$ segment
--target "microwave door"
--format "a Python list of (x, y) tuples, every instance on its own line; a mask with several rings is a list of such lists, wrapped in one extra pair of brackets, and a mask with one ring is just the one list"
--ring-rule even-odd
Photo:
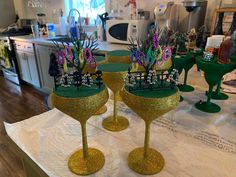
[(128, 35), (127, 37), (128, 31), (128, 25), (129, 27), (128, 23), (118, 23), (120, 24), (116, 24), (110, 27), (109, 32), (109, 34), (111, 37), (120, 41), (125, 41), (125, 43), (128, 39), (127, 40)]

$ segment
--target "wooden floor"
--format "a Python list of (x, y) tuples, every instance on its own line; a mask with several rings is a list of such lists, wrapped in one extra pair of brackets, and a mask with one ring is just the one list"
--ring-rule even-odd
[(40, 114), (48, 110), (44, 102), (44, 97), (45, 95), (26, 85), (20, 87), (10, 82), (5, 80), (1, 75), (0, 77), (0, 177), (25, 177), (21, 161), (14, 152), (9, 145), (9, 139), (6, 134), (3, 124), (3, 121), (10, 123), (17, 122), (31, 117), (35, 115)]

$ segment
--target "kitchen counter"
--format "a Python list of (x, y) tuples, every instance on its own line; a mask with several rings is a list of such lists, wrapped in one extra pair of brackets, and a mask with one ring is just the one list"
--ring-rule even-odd
[[(24, 42), (32, 43), (42, 45), (52, 46), (54, 45), (52, 41), (49, 40), (49, 38), (33, 38), (33, 36), (31, 35), (27, 35), (23, 36), (20, 36), (10, 37), (11, 40), (19, 41)], [(105, 42), (98, 42), (99, 51), (102, 52), (106, 52), (114, 50), (128, 50), (129, 45), (119, 44), (114, 44), (110, 43), (103, 41)]]

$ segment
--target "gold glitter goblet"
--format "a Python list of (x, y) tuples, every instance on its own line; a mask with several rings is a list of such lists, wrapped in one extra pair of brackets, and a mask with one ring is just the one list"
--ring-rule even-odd
[(177, 106), (179, 102), (179, 97), (180, 97), (178, 89), (162, 90), (164, 91), (158, 90), (139, 90), (130, 92), (126, 87), (120, 93), (124, 102), (145, 121), (145, 134), (144, 147), (137, 148), (130, 152), (128, 158), (128, 166), (133, 170), (138, 173), (146, 175), (150, 175), (155, 174), (161, 171), (164, 166), (165, 162), (163, 156), (159, 152), (154, 149), (149, 147), (150, 131), (150, 125), (152, 121), (158, 118), (162, 115), (171, 110)]
[(87, 175), (92, 174), (96, 172), (102, 168), (105, 162), (105, 158), (102, 152), (94, 148), (88, 148), (86, 129), (86, 124), (87, 120), (99, 110), (107, 101), (109, 96), (107, 88), (103, 85), (101, 89), (95, 88), (89, 88), (83, 87), (79, 88), (79, 92), (76, 88), (58, 88), (52, 95), (52, 101), (54, 106), (63, 112), (80, 122), (82, 131), (82, 142), (83, 148), (73, 153), (70, 157), (68, 161), (68, 166), (71, 171), (76, 174), (81, 175)]
[(172, 60), (170, 59), (164, 62), (165, 63), (156, 64), (155, 66), (155, 70), (159, 71), (163, 71), (168, 70), (172, 67)]
[(127, 64), (131, 63), (130, 58), (130, 51), (126, 50), (115, 50), (107, 52), (107, 55), (106, 55), (108, 62), (117, 63), (129, 63)]
[[(86, 64), (83, 70), (83, 73), (88, 73), (86, 72), (93, 73), (96, 71), (96, 68), (91, 67), (90, 64)], [(96, 60), (97, 64), (96, 62), (97, 66), (98, 66), (102, 64), (105, 64), (107, 62), (105, 57), (101, 56), (96, 56)], [(105, 113), (106, 111), (107, 113), (107, 106), (105, 105), (101, 107), (94, 115), (100, 115)]]
[(128, 119), (122, 116), (117, 115), (117, 94), (118, 96), (120, 90), (123, 88), (124, 84), (124, 79), (130, 65), (129, 64), (121, 63), (109, 63), (107, 64), (103, 64), (99, 66), (97, 68), (103, 72), (102, 78), (107, 87), (111, 89), (114, 95), (113, 115), (103, 120), (102, 125), (105, 129), (112, 131), (120, 131), (125, 129), (129, 126), (129, 122)]
[[(130, 51), (126, 50), (114, 50), (112, 51), (108, 51), (106, 55), (107, 61), (110, 63), (126, 63), (130, 64), (131, 63), (130, 56)], [(122, 101), (122, 99), (118, 93), (116, 96), (116, 98), (117, 96), (116, 101)], [(112, 94), (111, 99), (114, 100), (114, 95), (113, 96)]]

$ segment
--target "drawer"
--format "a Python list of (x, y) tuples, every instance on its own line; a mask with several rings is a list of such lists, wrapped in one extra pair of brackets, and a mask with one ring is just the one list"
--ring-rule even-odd
[(15, 41), (15, 46), (16, 50), (20, 50), (28, 52), (34, 52), (34, 48), (32, 43), (28, 43)]

